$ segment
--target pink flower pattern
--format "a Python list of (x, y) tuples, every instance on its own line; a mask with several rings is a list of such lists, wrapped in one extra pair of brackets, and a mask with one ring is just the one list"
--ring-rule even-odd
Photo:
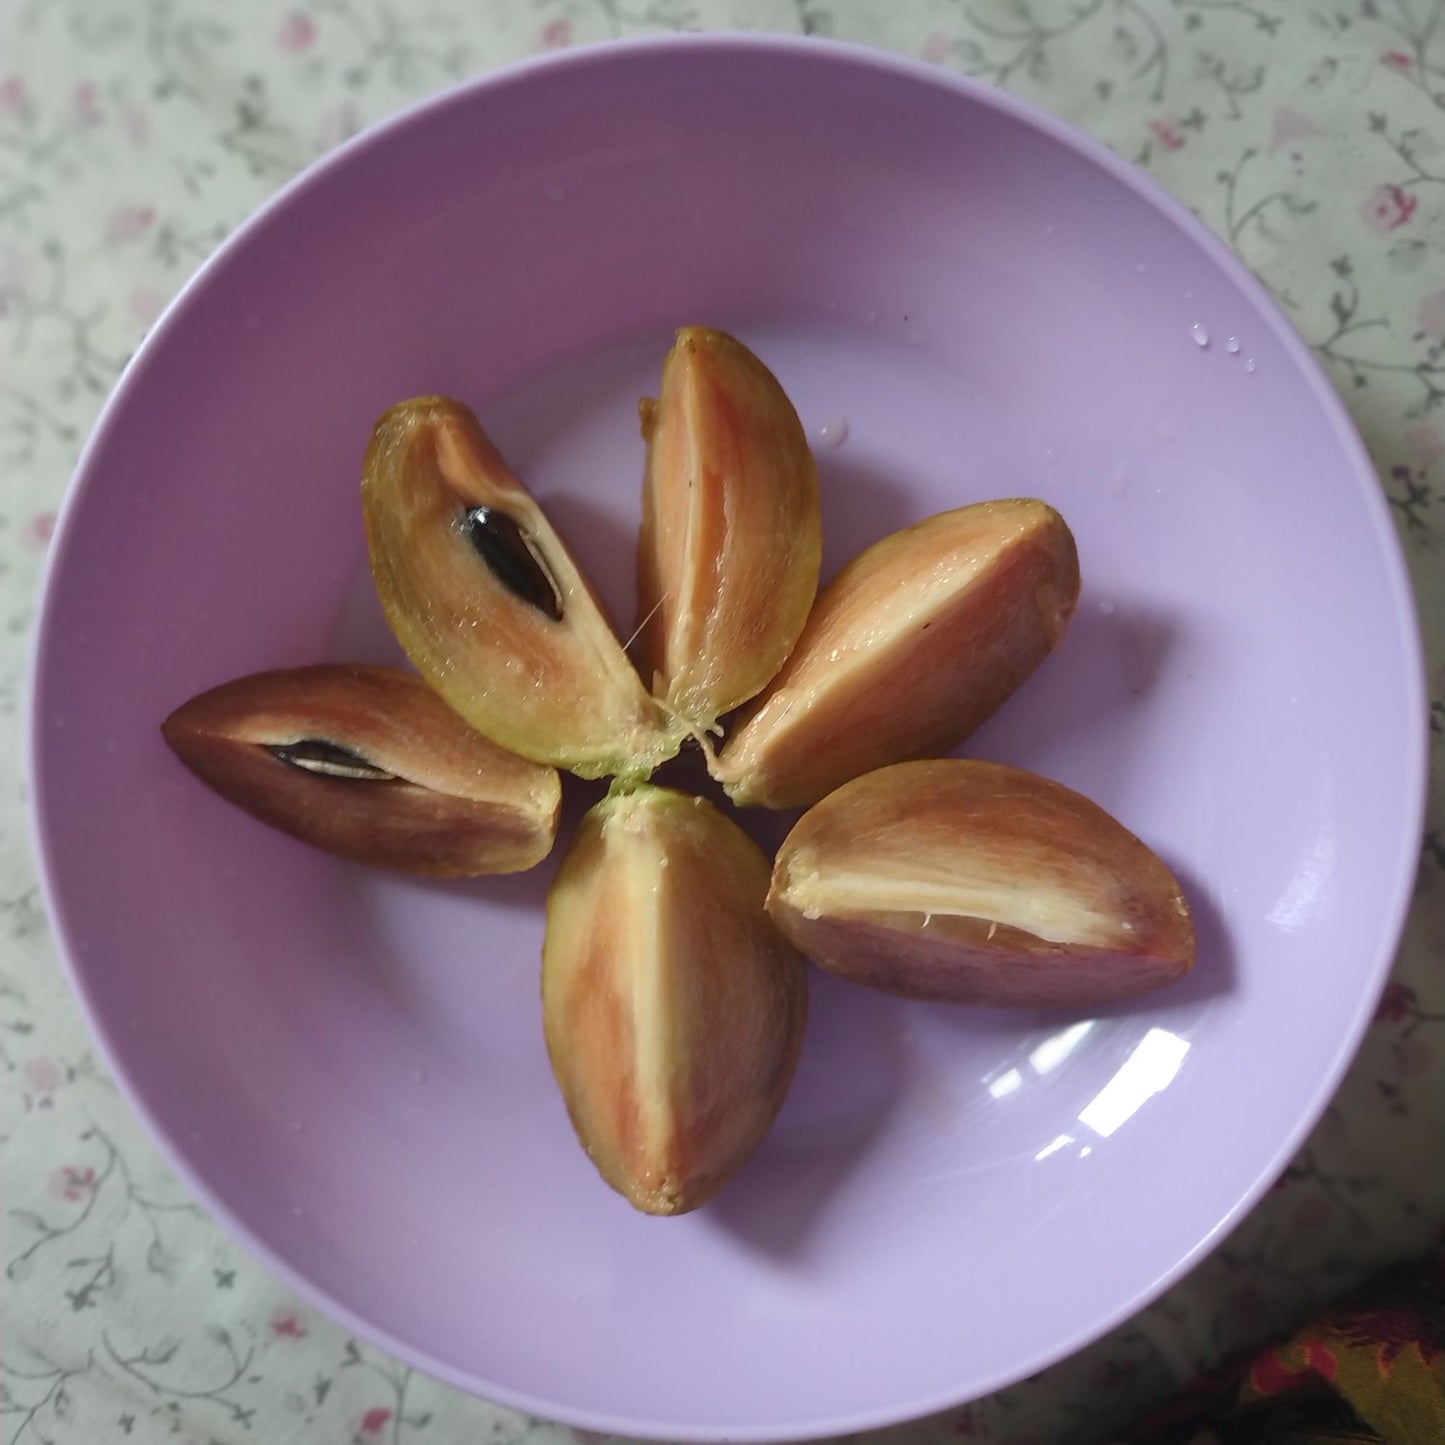
[(137, 286), (132, 288), (127, 298), (127, 308), (131, 317), (140, 328), (146, 329), (153, 323), (165, 306), (166, 298), (159, 290), (150, 286)]
[(943, 64), (954, 54), (955, 44), (953, 39), (941, 31), (932, 31), (925, 38), (919, 49), (919, 57), (926, 62), (933, 64)]
[(50, 1056), (40, 1055), (27, 1060), (23, 1068), (23, 1074), (26, 1082), (32, 1090), (41, 1095), (51, 1095), (64, 1083), (65, 1075), (63, 1070)]
[(116, 243), (134, 239), (143, 234), (153, 226), (157, 214), (152, 206), (121, 206), (112, 212), (107, 222), (106, 235), (109, 242)]
[(26, 522), (22, 531), (22, 540), (28, 551), (44, 552), (48, 547), (54, 532), (57, 516), (54, 511), (45, 511), (33, 515)]
[(1273, 111), (1268, 149), (1272, 154), (1291, 144), (1319, 136), (1321, 132), (1315, 120), (1291, 106), (1281, 105)]
[(269, 1322), (269, 1328), (272, 1335), (279, 1338), (298, 1340), (306, 1338), (309, 1332), (305, 1321), (294, 1308), (282, 1308), (273, 1313)]
[(52, 1173), (50, 1180), (50, 1190), (53, 1195), (65, 1201), (78, 1202), (89, 1198), (97, 1189), (98, 1177), (94, 1167), (66, 1165)]
[(1421, 299), (1416, 312), (1416, 323), (1420, 332), (1433, 340), (1445, 341), (1445, 288), (1432, 291)]
[(1149, 130), (1160, 145), (1167, 151), (1176, 151), (1182, 149), (1186, 143), (1185, 137), (1175, 124), (1165, 120), (1157, 119), (1149, 122)]
[(1416, 995), (1414, 989), (1401, 981), (1391, 981), (1386, 987), (1383, 993), (1375, 1015), (1376, 1023), (1397, 1023), (1407, 1018), (1414, 1012), (1416, 1005)]
[(1376, 187), (1360, 210), (1366, 225), (1372, 230), (1380, 234), (1388, 234), (1409, 223), (1418, 207), (1418, 198), (1399, 184), (1383, 184)]
[(72, 95), (72, 109), (78, 124), (89, 128), (98, 125), (102, 119), (99, 88), (93, 80), (84, 80), (76, 86)]
[(19, 74), (9, 74), (0, 79), (0, 117), (15, 116), (23, 112), (26, 106), (28, 93), (25, 81)]
[(135, 103), (127, 103), (121, 111), (121, 127), (126, 138), (134, 147), (140, 147), (146, 144), (150, 133), (150, 123), (148, 113)]
[(293, 11), (285, 17), (277, 33), (276, 42), (279, 49), (290, 55), (300, 55), (312, 49), (316, 42), (317, 28), (312, 16), (300, 11)]
[(322, 151), (331, 149), (348, 139), (360, 129), (360, 120), (355, 104), (347, 99), (323, 113), (319, 138)]

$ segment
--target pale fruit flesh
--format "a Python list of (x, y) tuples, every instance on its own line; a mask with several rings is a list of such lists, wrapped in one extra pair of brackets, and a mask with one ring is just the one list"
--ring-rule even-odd
[(1060, 515), (1040, 500), (1012, 499), (980, 503), (943, 513), (879, 541), (848, 564), (821, 593), (793, 653), (764, 694), (744, 710), (713, 769), (736, 804), (780, 808), (808, 806), (851, 778), (898, 761), (946, 753), (983, 724), (1058, 646), (1077, 601), (1080, 577), (1074, 538)]
[(698, 1207), (726, 1183), (756, 1149), (781, 1105), (801, 1048), (807, 993), (803, 961), (765, 915), (768, 861), (745, 834), (703, 799), (647, 785), (611, 794), (587, 814), (569, 848), (549, 896), (543, 963), (544, 1020), (549, 1055), (577, 1135), (604, 1179), (642, 1212), (675, 1215)]
[(803, 814), (777, 854), (767, 908), (784, 933), (821, 967), (854, 981), (913, 998), (1011, 1007), (1090, 1007), (1158, 988), (1187, 974), (1195, 960), (1195, 932), (1185, 895), (1170, 870), (1148, 847), (1096, 804), (1059, 784), (1018, 769), (981, 761), (946, 759), (898, 764), (852, 781)]
[(431, 876), (465, 876), (522, 871), (543, 860), (554, 843), (561, 788), (556, 770), (510, 754), (467, 726), (418, 676), (400, 670), (369, 666), (323, 665), (256, 674), (212, 688), (178, 708), (161, 727), (167, 743), (193, 773), (220, 795), (261, 820), (317, 847), (372, 866)]
[[(645, 776), (679, 748), (683, 735), (648, 694), (580, 570), (536, 501), (509, 468), (468, 408), (444, 397), (423, 397), (399, 404), (378, 421), (366, 458), (362, 494), (373, 577), (387, 619), (410, 659), (453, 709), (473, 727), (515, 754), (588, 776)], [(480, 555), (472, 520), (480, 507), (505, 522), (512, 549), (542, 588), (541, 602), (501, 574)]]
[(659, 698), (694, 731), (710, 731), (718, 718), (758, 693), (778, 671), (799, 637), (816, 594), (823, 543), (817, 470), (797, 413), (775, 377), (745, 345), (717, 330), (682, 328), (665, 363), (660, 398), (641, 403), (643, 432), (648, 444), (643, 517), (638, 550), (638, 606), (641, 670)]

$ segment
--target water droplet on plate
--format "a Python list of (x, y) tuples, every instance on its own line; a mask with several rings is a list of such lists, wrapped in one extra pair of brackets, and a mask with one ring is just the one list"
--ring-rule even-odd
[(1241, 347), (1238, 337), (1231, 336), (1226, 340), (1225, 347), (1226, 351), (1232, 354), (1239, 354)]
[(818, 444), (825, 449), (837, 449), (847, 438), (850, 427), (846, 418), (841, 415), (830, 419), (818, 429)]
[(1105, 616), (1110, 616), (1114, 615), (1117, 609), (1115, 603), (1109, 600), (1101, 600), (1098, 605), (1098, 609), (1101, 614)]
[(1055, 459), (1055, 453), (1053, 449), (1045, 449), (1044, 456), (1046, 461), (1051, 462)]
[(1251, 357), (1244, 362), (1244, 368), (1247, 373), (1254, 373), (1256, 369), (1255, 361)]
[(1195, 322), (1191, 327), (1190, 334), (1195, 344), (1201, 348), (1208, 347), (1210, 338), (1206, 328), (1200, 323)]

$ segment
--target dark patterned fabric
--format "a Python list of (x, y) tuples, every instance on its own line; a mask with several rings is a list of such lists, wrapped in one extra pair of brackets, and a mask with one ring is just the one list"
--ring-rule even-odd
[(1194, 1384), (1126, 1437), (1130, 1445), (1336, 1445), (1340, 1442), (1363, 1442), (1367, 1445), (1445, 1445), (1445, 1255), (1397, 1266), (1289, 1337), (1254, 1354), (1242, 1354)]

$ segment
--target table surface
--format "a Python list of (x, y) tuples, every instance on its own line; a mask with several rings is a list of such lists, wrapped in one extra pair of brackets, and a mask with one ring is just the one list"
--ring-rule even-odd
[[(319, 0), (293, 6), (269, 0), (14, 0), (0, 8), (0, 716), (9, 745), (0, 750), (0, 1179), (0, 1445), (113, 1441), (565, 1441), (581, 1433), (493, 1407), (409, 1371), (295, 1300), (224, 1235), (167, 1171), (98, 1060), (61, 972), (36, 890), (20, 765), (23, 671), (36, 586), (56, 510), (79, 449), (120, 366), (171, 295), (220, 239), (283, 181), (342, 139), (416, 97), (529, 52), (678, 27), (730, 26), (839, 36), (891, 48), (1015, 89), (1101, 137), (1192, 205), (1269, 285), (1332, 374), (1370, 448), (1413, 568), (1427, 639), (1436, 761), (1445, 739), (1445, 0), (818, 0)], [(1019, 1445), (1101, 1441), (1203, 1363), (1296, 1317), (1380, 1264), (1439, 1242), (1445, 1206), (1445, 792), (1438, 769), (1416, 901), (1401, 961), (1356, 1063), (1313, 1137), (1266, 1200), (1202, 1267), (1144, 1313), (1071, 1360), (992, 1398), (874, 1437), (916, 1445), (966, 1435)]]

